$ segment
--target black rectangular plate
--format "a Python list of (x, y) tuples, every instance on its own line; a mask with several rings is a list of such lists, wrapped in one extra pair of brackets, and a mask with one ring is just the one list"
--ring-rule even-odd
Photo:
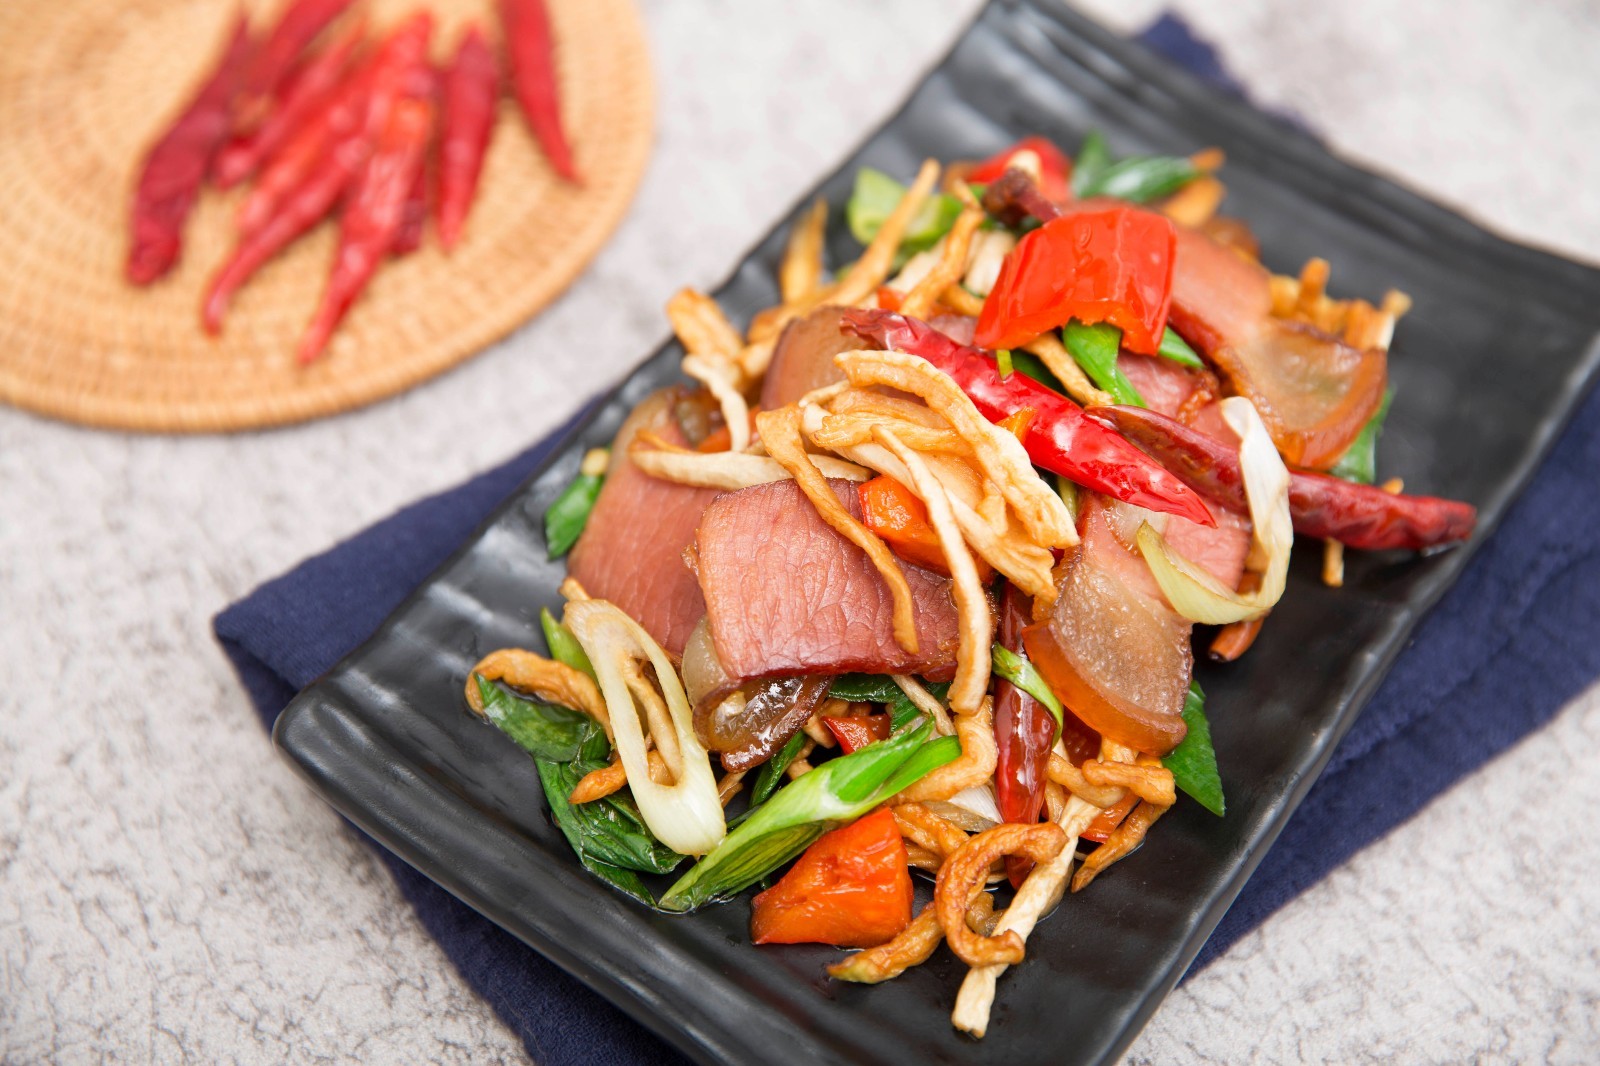
[[(1412, 626), (1462, 570), (1472, 546), (1421, 559), (1401, 554), (1351, 555), (1344, 590), (1321, 586), (1315, 544), (1298, 552), (1288, 593), (1252, 654), (1227, 669), (1201, 668), (1230, 805), (1225, 820), (1183, 802), (1138, 855), (1065, 904), (1030, 940), (1027, 962), (1001, 980), (989, 1036), (980, 1044), (955, 1034), (947, 1018), (964, 969), (946, 952), (884, 987), (833, 985), (821, 973), (836, 951), (806, 947), (752, 949), (745, 901), (684, 918), (658, 916), (590, 880), (549, 822), (530, 761), (462, 708), (465, 672), (485, 652), (503, 646), (539, 646), (537, 610), (557, 604), (563, 565), (546, 561), (539, 519), (588, 447), (608, 442), (631, 405), (675, 376), (680, 351), (668, 345), (639, 367), (538, 473), (362, 647), (291, 703), (275, 730), (280, 749), (336, 808), (454, 894), (603, 993), (693, 1057), (706, 1062), (1096, 1063), (1113, 1061), (1189, 965), (1400, 650)], [(1398, 394), (1383, 443), (1383, 471), (1418, 491), (1467, 499), (1481, 508), (1480, 540), (1520, 489), (1590, 384), (1600, 360), (1600, 272), (1509, 243), (1385, 180), (1334, 159), (1309, 138), (1200, 83), (1049, 0), (995, 0), (895, 117), (817, 190), (838, 206), (862, 164), (909, 176), (922, 158), (980, 158), (1023, 134), (1040, 133), (1073, 147), (1091, 127), (1106, 131), (1117, 153), (1225, 148), (1230, 208), (1258, 233), (1269, 267), (1292, 273), (1312, 254), (1331, 260), (1336, 290), (1375, 298), (1391, 285), (1416, 298), (1396, 337), (1391, 370)], [(773, 277), (791, 216), (748, 256), (717, 296), (736, 321), (777, 300)], [(856, 253), (841, 233), (832, 262)]]

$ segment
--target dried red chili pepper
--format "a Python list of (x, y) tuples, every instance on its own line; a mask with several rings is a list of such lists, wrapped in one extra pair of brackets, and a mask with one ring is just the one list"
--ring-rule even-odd
[(232, 296), (249, 277), (283, 248), (326, 217), (349, 188), (374, 146), (380, 127), (400, 99), (425, 91), (426, 50), (433, 22), (425, 11), (412, 17), (388, 36), (368, 64), (351, 76), (326, 115), (291, 146), (295, 159), (271, 166), (255, 190), (260, 193), (270, 181), (283, 183), (275, 187), (259, 222), (246, 229), (232, 258), (217, 274), (206, 298), (202, 318), (208, 332), (217, 332)]
[(423, 165), (419, 167), (402, 205), (400, 225), (390, 249), (392, 257), (402, 257), (415, 251), (421, 246), (425, 234), (426, 222), (429, 211), (429, 203), (426, 160)]
[(881, 310), (852, 309), (841, 313), (841, 329), (884, 347), (922, 357), (951, 377), (987, 419), (997, 421), (1031, 406), (1036, 413), (1024, 432), (1023, 444), (1033, 462), (1080, 485), (1122, 501), (1183, 517), (1207, 526), (1216, 524), (1195, 491), (1105, 426), (1088, 418), (1081, 407), (1026, 375), (1015, 372), (1001, 379), (994, 360), (977, 349), (961, 345), (921, 321)]
[[(1380, 489), (1313, 472), (1291, 470), (1289, 500), (1295, 533), (1317, 538), (1333, 539), (1360, 550), (1422, 549), (1467, 539), (1475, 527), (1476, 511), (1471, 504), (1442, 498), (1391, 494)], [(1138, 444), (1194, 489), (1237, 513), (1248, 513), (1237, 452), (1225, 443), (1153, 411), (1135, 406), (1097, 407), (1090, 415)]]
[(500, 11), (513, 91), (536, 138), (555, 171), (566, 180), (576, 183), (580, 181), (561, 122), (559, 90), (552, 32), (544, 0), (500, 0)]
[[(1044, 798), (1046, 771), (1056, 732), (1056, 722), (1049, 709), (1021, 689), (996, 676), (993, 724), (997, 753), (994, 794), (1002, 822), (1030, 824), (1039, 820)], [(1001, 615), (1000, 644), (1012, 651), (1022, 655), (1022, 630), (1032, 623), (1030, 599), (1007, 581)], [(1023, 856), (1008, 856), (1006, 866), (1013, 886), (1020, 886), (1032, 864)]]
[(272, 96), (285, 78), (289, 76), (301, 54), (322, 31), (351, 5), (354, 0), (293, 0), (284, 12), (251, 61), (233, 111), (238, 127), (250, 129), (262, 122), (270, 110)]
[(252, 134), (231, 140), (218, 155), (212, 173), (219, 187), (229, 188), (253, 174), (302, 128), (324, 110), (343, 83), (365, 34), (365, 20), (353, 22), (332, 41), (327, 48), (311, 59), (286, 88), (272, 110)]
[(469, 27), (442, 78), (443, 108), (438, 170), (437, 228), (441, 244), (447, 251), (456, 245), (475, 196), (483, 162), (494, 125), (499, 76), (494, 53), (478, 26)]
[(147, 284), (164, 275), (176, 262), (181, 251), (182, 229), (219, 147), (223, 144), (231, 129), (230, 109), (252, 46), (246, 19), (240, 15), (220, 60), (191, 103), (147, 153), (134, 196), (131, 218), (131, 238), (125, 276), (134, 284)]
[(433, 125), (434, 106), (431, 100), (407, 96), (397, 101), (351, 193), (343, 214), (338, 250), (324, 297), (300, 345), (298, 356), (301, 363), (310, 363), (321, 353), (339, 322), (361, 292), (392, 247), (400, 229), (407, 193), (424, 163)]

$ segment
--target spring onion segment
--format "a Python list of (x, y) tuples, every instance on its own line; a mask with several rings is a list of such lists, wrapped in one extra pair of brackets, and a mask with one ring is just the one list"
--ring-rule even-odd
[(556, 619), (548, 608), (541, 608), (540, 622), (551, 658), (586, 674), (592, 679), (596, 677), (595, 671), (586, 654), (569, 629)]
[(544, 526), (548, 557), (552, 560), (564, 556), (577, 542), (597, 501), (603, 482), (609, 458), (609, 449), (592, 449), (584, 456), (579, 474), (557, 498), (545, 513)]
[(1178, 614), (1197, 623), (1220, 625), (1262, 617), (1278, 602), (1284, 590), (1293, 538), (1288, 496), (1289, 474), (1254, 405), (1242, 396), (1222, 400), (1222, 417), (1240, 438), (1240, 463), (1253, 529), (1253, 555), (1268, 560), (1258, 591), (1244, 595), (1223, 585), (1207, 571), (1179, 555), (1151, 525), (1142, 522), (1134, 540), (1166, 598)]
[[(716, 847), (726, 835), (723, 811), (709, 757), (693, 729), (692, 712), (676, 672), (668, 656), (649, 634), (615, 605), (601, 599), (568, 603), (564, 620), (593, 664), (612, 722), (615, 742), (645, 824), (662, 843), (684, 855), (703, 855)], [(674, 737), (654, 737), (676, 779), (672, 785), (660, 785), (650, 779), (641, 713), (625, 673), (640, 659), (649, 661), (660, 687)], [(677, 766), (669, 755), (676, 747)]]
[(733, 830), (714, 851), (704, 857), (662, 896), (658, 905), (668, 911), (688, 911), (739, 892), (800, 853), (826, 831), (849, 822), (960, 755), (960, 742), (953, 736), (930, 740), (933, 726), (925, 723), (916, 729), (827, 762), (784, 787)]
[(1225, 813), (1225, 803), (1221, 781), (1205, 709), (1205, 695), (1197, 683), (1191, 681), (1182, 712), (1187, 731), (1184, 740), (1161, 761), (1173, 775), (1176, 786), (1220, 818)]
[(1055, 718), (1058, 737), (1064, 722), (1064, 708), (1030, 661), (997, 643), (992, 646), (992, 667), (994, 674), (1004, 679), (1042, 704)]
[(1148, 406), (1139, 393), (1117, 365), (1122, 330), (1105, 322), (1088, 325), (1074, 318), (1062, 330), (1063, 343), (1069, 353), (1097, 387), (1111, 395), (1116, 403), (1144, 407)]

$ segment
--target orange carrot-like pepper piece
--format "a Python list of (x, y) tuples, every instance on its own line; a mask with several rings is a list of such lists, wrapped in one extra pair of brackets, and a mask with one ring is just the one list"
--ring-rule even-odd
[(792, 943), (822, 943), (842, 947), (872, 947), (889, 941), (910, 923), (913, 895), (906, 850), (892, 813), (886, 807), (819, 838), (776, 885), (757, 896), (752, 903), (752, 939), (755, 944)]

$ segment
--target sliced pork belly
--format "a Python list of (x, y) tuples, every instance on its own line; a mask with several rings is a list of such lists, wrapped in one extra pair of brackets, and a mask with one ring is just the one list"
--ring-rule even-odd
[[(734, 679), (860, 671), (879, 673), (913, 672), (939, 678), (953, 674), (959, 635), (949, 579), (907, 563), (902, 564), (914, 601), (920, 651), (912, 656), (897, 644), (892, 633), (892, 600), (888, 587), (862, 551), (826, 524), (793, 481), (780, 481), (725, 494), (705, 510), (696, 539), (697, 565), (712, 644), (726, 673)], [(854, 485), (836, 480), (831, 484), (843, 504), (859, 519), (861, 511)]]
[(642, 625), (674, 658), (681, 658), (687, 639), (705, 610), (698, 581), (684, 560), (684, 552), (692, 543), (703, 512), (719, 494), (717, 490), (690, 487), (650, 477), (628, 461), (628, 447), (638, 432), (649, 429), (668, 444), (686, 444), (672, 410), (680, 394), (671, 388), (651, 395), (625, 421), (614, 442), (608, 475), (584, 530), (569, 558), (569, 571), (593, 597), (611, 601)]
[(1288, 464), (1322, 470), (1338, 460), (1380, 404), (1387, 380), (1385, 350), (1358, 350), (1314, 328), (1271, 316), (1270, 278), (1264, 267), (1198, 232), (1178, 226), (1170, 324), (1222, 372), (1235, 392), (1251, 399)]
[(823, 306), (792, 322), (780, 334), (762, 386), (760, 405), (764, 410), (773, 410), (796, 401), (812, 390), (843, 380), (845, 375), (832, 360), (836, 354), (858, 348), (862, 343), (853, 335), (846, 336), (840, 329), (840, 317), (844, 308)]

